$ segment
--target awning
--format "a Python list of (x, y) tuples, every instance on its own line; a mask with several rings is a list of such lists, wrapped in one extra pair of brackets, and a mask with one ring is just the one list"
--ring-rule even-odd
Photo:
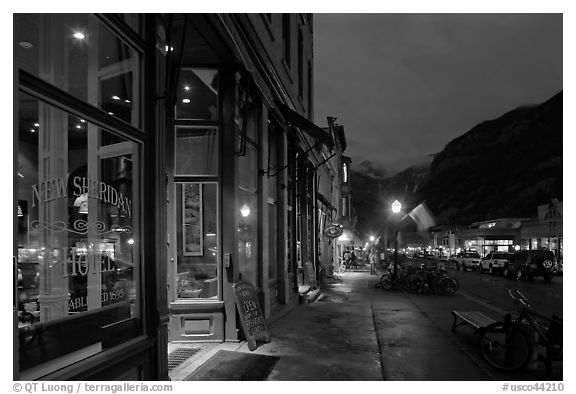
[(298, 128), (317, 141), (322, 143), (331, 149), (334, 144), (331, 135), (322, 129), (281, 102), (276, 99), (275, 104), (280, 111), (285, 120), (290, 124)]
[(328, 208), (331, 210), (336, 211), (336, 210), (327, 198), (322, 195), (321, 193), (317, 192), (317, 200), (318, 200)]

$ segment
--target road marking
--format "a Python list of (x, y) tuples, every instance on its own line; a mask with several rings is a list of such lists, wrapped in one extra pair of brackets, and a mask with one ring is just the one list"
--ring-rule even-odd
[(459, 293), (465, 297), (483, 306), (501, 315), (505, 315), (507, 312), (502, 309), (487, 303), (478, 298), (460, 290), (458, 290), (458, 294)]

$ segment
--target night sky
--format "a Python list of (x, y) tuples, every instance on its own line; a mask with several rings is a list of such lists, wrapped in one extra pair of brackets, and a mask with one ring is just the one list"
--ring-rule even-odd
[(345, 154), (353, 159), (352, 168), (356, 169), (364, 159), (384, 168), (389, 175), (426, 160), (427, 156), (441, 151), (445, 145), (484, 120), (493, 119), (521, 105), (542, 103), (563, 89), (563, 14), (402, 14), (314, 13), (315, 123), (325, 128), (327, 116), (334, 116), (345, 128), (348, 147)]

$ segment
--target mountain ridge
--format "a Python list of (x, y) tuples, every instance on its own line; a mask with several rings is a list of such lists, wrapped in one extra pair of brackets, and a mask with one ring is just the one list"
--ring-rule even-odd
[(442, 151), (436, 153), (429, 166), (410, 167), (389, 178), (377, 179), (359, 171), (352, 171), (352, 192), (360, 234), (377, 231), (378, 224), (374, 212), (387, 212), (393, 196), (401, 200), (407, 209), (424, 200), (437, 220), (437, 224), (469, 224), (473, 222), (500, 217), (533, 217), (537, 206), (555, 198), (562, 199), (563, 190), (562, 121), (563, 91), (539, 105), (521, 105), (497, 118), (481, 122), (465, 133), (449, 142)]

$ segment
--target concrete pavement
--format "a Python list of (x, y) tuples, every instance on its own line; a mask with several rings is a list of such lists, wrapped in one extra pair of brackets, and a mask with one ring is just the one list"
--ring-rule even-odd
[[(273, 341), (262, 344), (252, 353), (279, 356), (279, 360), (266, 380), (275, 381), (377, 381), (381, 380), (396, 381), (479, 381), (494, 380), (494, 375), (484, 369), (447, 334), (426, 317), (403, 291), (386, 291), (373, 287), (380, 277), (365, 271), (345, 272), (342, 279), (323, 286), (321, 294), (315, 302), (298, 305), (268, 326)], [(220, 349), (251, 353), (246, 343), (242, 343), (203, 344), (204, 350), (174, 369), (170, 375), (172, 380), (182, 380)]]

